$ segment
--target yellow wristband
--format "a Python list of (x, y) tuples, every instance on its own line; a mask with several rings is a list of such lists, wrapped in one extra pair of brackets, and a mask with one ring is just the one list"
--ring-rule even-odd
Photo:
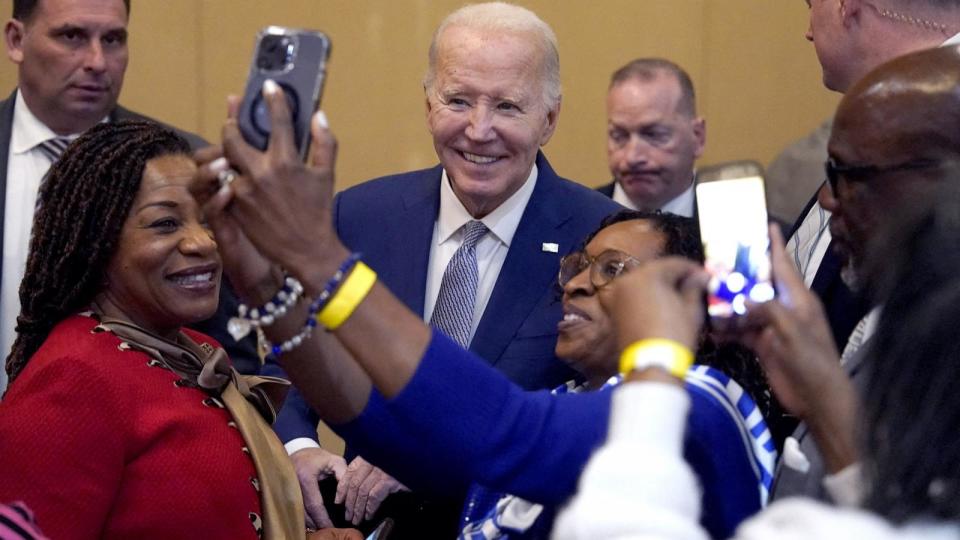
[(673, 340), (657, 338), (637, 341), (626, 348), (620, 356), (620, 372), (625, 375), (631, 371), (644, 369), (650, 367), (661, 367), (675, 377), (682, 379), (693, 362), (694, 358), (693, 354), (687, 347)]
[(376, 273), (361, 261), (358, 261), (351, 272), (327, 304), (316, 316), (317, 321), (329, 330), (334, 330), (344, 323), (352, 314), (356, 308), (364, 299), (376, 282)]

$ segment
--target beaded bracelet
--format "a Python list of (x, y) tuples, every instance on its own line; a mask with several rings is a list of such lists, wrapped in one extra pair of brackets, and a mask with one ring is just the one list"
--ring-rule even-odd
[(239, 304), (237, 316), (228, 320), (227, 331), (238, 341), (244, 338), (255, 327), (264, 327), (272, 325), (276, 320), (284, 316), (290, 308), (295, 305), (304, 289), (300, 281), (292, 276), (286, 275), (284, 279), (284, 284), (273, 297), (261, 307), (251, 309), (244, 304)]
[(328, 300), (338, 291), (345, 277), (356, 265), (361, 257), (360, 253), (352, 253), (340, 266), (334, 275), (328, 281), (317, 299), (311, 302), (305, 324), (297, 334), (279, 344), (273, 344), (262, 335), (266, 348), (276, 357), (282, 353), (289, 352), (299, 346), (312, 335), (313, 329), (318, 325), (317, 315), (327, 304)]
[(340, 265), (337, 271), (326, 284), (324, 289), (310, 307), (313, 311), (312, 316), (324, 308), (334, 293), (338, 291), (346, 275), (350, 273), (358, 262), (362, 254), (354, 252)]

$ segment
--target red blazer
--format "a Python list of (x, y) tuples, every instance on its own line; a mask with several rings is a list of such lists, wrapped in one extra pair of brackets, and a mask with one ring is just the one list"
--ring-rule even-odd
[[(184, 538), (223, 539), (256, 539), (255, 521), (259, 525), (260, 507), (255, 468), (239, 432), (230, 426), (231, 416), (199, 389), (178, 385), (178, 376), (162, 367), (152, 366), (145, 353), (119, 350), (120, 339), (108, 332), (92, 333), (94, 319), (73, 315), (56, 326), (0, 403), (0, 501), (23, 500), (35, 513), (38, 526), (53, 539), (161, 539)], [(214, 343), (201, 334), (190, 332), (191, 339)]]

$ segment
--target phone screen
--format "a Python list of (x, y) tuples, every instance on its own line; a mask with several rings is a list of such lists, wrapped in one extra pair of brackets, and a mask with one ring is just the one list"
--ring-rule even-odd
[(770, 259), (768, 255), (769, 241), (763, 180), (759, 175), (701, 183), (696, 188), (699, 220), (706, 261), (705, 266), (711, 277), (708, 289), (708, 312), (711, 317), (728, 317), (745, 314), (747, 300), (759, 303), (771, 300), (775, 294), (771, 279)]

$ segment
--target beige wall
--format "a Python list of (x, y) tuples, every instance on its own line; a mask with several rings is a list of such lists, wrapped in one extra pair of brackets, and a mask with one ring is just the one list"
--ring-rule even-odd
[[(216, 140), (224, 112), (224, 95), (242, 90), (256, 30), (267, 23), (322, 29), (332, 37), (333, 51), (323, 105), (340, 140), (339, 187), (344, 187), (378, 175), (433, 165), (436, 159), (424, 122), (421, 82), (431, 31), (446, 13), (464, 3), (458, 0), (134, 0), (131, 24), (131, 60), (121, 101), (127, 106)], [(559, 129), (545, 150), (558, 172), (592, 186), (606, 181), (604, 97), (609, 73), (633, 57), (655, 55), (670, 57), (688, 69), (698, 90), (700, 110), (708, 122), (708, 145), (702, 164), (749, 157), (767, 163), (783, 145), (817, 126), (833, 110), (838, 98), (823, 89), (812, 46), (803, 39), (808, 9), (801, 1), (765, 0), (526, 0), (520, 2), (535, 11), (555, 28), (560, 44), (564, 96)], [(17, 78), (13, 64), (0, 62), (0, 89), (12, 88)], [(0, 0), (0, 15), (9, 16), (11, 0)]]

